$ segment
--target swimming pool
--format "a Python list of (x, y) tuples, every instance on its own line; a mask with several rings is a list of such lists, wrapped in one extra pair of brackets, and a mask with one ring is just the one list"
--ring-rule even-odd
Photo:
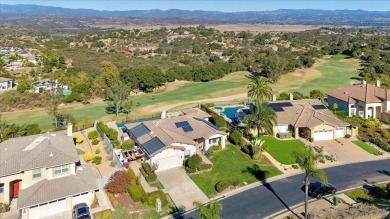
[(227, 118), (231, 119), (232, 120), (237, 119), (236, 117), (235, 119), (235, 114), (238, 109), (245, 108), (241, 106), (236, 106), (238, 107), (225, 107), (223, 111), (223, 114), (225, 114)]
[(125, 125), (128, 124), (133, 123), (144, 122), (154, 120), (160, 119), (162, 117), (153, 117), (144, 119), (136, 120), (129, 122), (121, 123), (117, 123), (117, 127), (121, 129), (123, 130), (121, 131), (126, 131), (126, 129)]
[(64, 96), (71, 94), (71, 91), (67, 90), (64, 90), (61, 95)]

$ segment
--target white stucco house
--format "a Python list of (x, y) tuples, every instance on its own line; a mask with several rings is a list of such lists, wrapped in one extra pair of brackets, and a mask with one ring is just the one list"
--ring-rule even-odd
[(349, 116), (358, 115), (366, 119), (371, 118), (375, 118), (383, 120), (390, 118), (390, 89), (380, 88), (380, 80), (377, 80), (374, 85), (367, 84), (364, 80), (361, 84), (355, 84), (353, 85), (340, 87), (336, 89), (332, 90), (327, 93), (327, 100), (329, 107), (332, 107), (335, 102), (338, 106), (338, 110), (342, 110), (347, 112)]
[(210, 115), (198, 109), (191, 109), (187, 110), (183, 110), (181, 115), (169, 118), (165, 118), (165, 113), (162, 113), (162, 118), (157, 120), (129, 124), (125, 125), (129, 136), (134, 139), (137, 145), (145, 154), (144, 160), (158, 171), (160, 171), (182, 166), (184, 160), (195, 154), (207, 151), (211, 146), (220, 144), (222, 148), (225, 148), (226, 132), (220, 130), (208, 121)]
[(0, 92), (3, 91), (11, 89), (13, 86), (13, 80), (8, 78), (0, 77)]
[(73, 140), (74, 139), (65, 132), (58, 132), (8, 139), (0, 144), (0, 203), (12, 203), (12, 207), (16, 205), (22, 219), (27, 219), (50, 218), (52, 215), (64, 212), (71, 212), (74, 205), (81, 203), (87, 203), (89, 206), (93, 201), (95, 192), (98, 188), (95, 174), (91, 168), (83, 165), (78, 164), (79, 160)]

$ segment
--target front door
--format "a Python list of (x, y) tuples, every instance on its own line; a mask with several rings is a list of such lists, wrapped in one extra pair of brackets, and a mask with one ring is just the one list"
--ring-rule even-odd
[(19, 193), (20, 186), (21, 180), (14, 180), (16, 181), (12, 181), (10, 184), (10, 198), (17, 198)]

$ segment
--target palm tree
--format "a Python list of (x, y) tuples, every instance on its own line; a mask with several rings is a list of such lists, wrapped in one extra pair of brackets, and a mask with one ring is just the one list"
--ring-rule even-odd
[(269, 100), (272, 96), (272, 89), (268, 84), (267, 80), (265, 77), (261, 76), (255, 77), (257, 76), (252, 76), (251, 79), (251, 83), (252, 84), (248, 85), (248, 96), (250, 97), (255, 101), (259, 100), (258, 101), (262, 102), (265, 100)]
[(198, 208), (199, 208), (200, 215), (200, 219), (221, 219), (220, 212), (222, 211), (223, 207), (223, 206), (220, 202), (216, 201), (212, 201), (207, 205), (203, 205), (202, 203), (198, 202), (194, 202), (194, 205)]
[(243, 122), (248, 125), (246, 125), (247, 131), (248, 131), (253, 128), (257, 128), (257, 134), (258, 138), (260, 136), (260, 132), (261, 130), (266, 134), (273, 135), (273, 124), (276, 124), (277, 116), (274, 110), (269, 106), (268, 102), (262, 102), (256, 101), (254, 107), (254, 112), (245, 116), (243, 120)]
[(303, 171), (305, 175), (304, 181), (305, 187), (305, 218), (307, 219), (308, 195), (308, 188), (310, 183), (309, 181), (309, 177), (316, 177), (320, 179), (323, 183), (327, 183), (327, 178), (325, 172), (317, 168), (316, 165), (322, 155), (320, 154), (315, 154), (313, 151), (312, 147), (308, 146), (307, 147), (308, 149), (304, 151), (298, 152), (293, 152), (292, 155), (295, 159), (295, 160), (298, 165)]

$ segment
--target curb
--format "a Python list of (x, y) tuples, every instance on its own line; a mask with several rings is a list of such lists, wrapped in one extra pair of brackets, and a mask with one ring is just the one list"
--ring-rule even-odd
[[(366, 185), (380, 185), (390, 183), (390, 181), (382, 181), (384, 182), (380, 182), (373, 184), (365, 184), (361, 186), (350, 188), (338, 192), (335, 194), (340, 194), (357, 189), (362, 188)], [(277, 218), (290, 211), (286, 209), (285, 209), (270, 215), (264, 218), (265, 219)], [(304, 206), (304, 202), (303, 202), (301, 203), (300, 203), (290, 207), (291, 211), (300, 207)], [(313, 199), (311, 200), (309, 200), (308, 203), (316, 202), (322, 200)]]

